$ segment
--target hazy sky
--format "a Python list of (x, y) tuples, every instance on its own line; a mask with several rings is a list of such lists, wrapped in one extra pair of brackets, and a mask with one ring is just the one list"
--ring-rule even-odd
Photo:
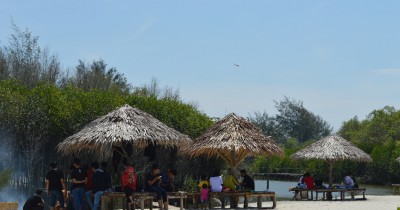
[(179, 90), (184, 101), (197, 103), (200, 110), (213, 117), (223, 117), (231, 111), (246, 117), (255, 111), (265, 111), (271, 115), (277, 114), (273, 102), (282, 100), (285, 96), (302, 101), (307, 109), (320, 116), (337, 129), (346, 121), (357, 115), (361, 119), (375, 109), (380, 109), (387, 105), (398, 108), (400, 100), (400, 1), (352, 0), (334, 1), (316, 0), (312, 1), (300, 0), (287, 1), (283, 0), (241, 1), (230, 0), (196, 1), (185, 0), (177, 1), (125, 0), (115, 1), (71, 0), (65, 1), (43, 0), (30, 1), (3, 0), (0, 7), (0, 45), (7, 45), (9, 36), (13, 32), (10, 28), (11, 19), (22, 29), (27, 28), (35, 35), (39, 36), (39, 44), (50, 48), (51, 52), (57, 54), (64, 68), (74, 68), (80, 58), (88, 62), (101, 58), (111, 67), (116, 67), (135, 86), (146, 84), (154, 77), (164, 86), (169, 86)]

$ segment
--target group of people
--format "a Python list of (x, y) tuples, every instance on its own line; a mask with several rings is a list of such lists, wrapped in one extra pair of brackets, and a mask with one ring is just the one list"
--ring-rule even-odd
[[(321, 179), (318, 179), (314, 180), (314, 179), (309, 172), (307, 172), (301, 176), (297, 186), (298, 188), (309, 189), (324, 189), (328, 187), (324, 185)], [(354, 188), (358, 188), (358, 184), (355, 179), (350, 172), (344, 177), (344, 183), (343, 181), (342, 185), (336, 185), (333, 187), (349, 189)]]
[[(107, 171), (107, 163), (103, 161), (100, 165), (99, 162), (92, 162), (89, 169), (84, 169), (81, 165), (81, 160), (78, 158), (74, 158), (70, 176), (71, 179), (70, 192), (73, 198), (73, 209), (78, 210), (85, 210), (86, 207), (85, 200), (89, 208), (97, 210), (99, 207), (101, 197), (104, 192), (112, 191), (111, 176)], [(45, 181), (46, 183), (46, 190), (49, 201), (50, 210), (54, 210), (57, 205), (60, 210), (64, 209), (65, 203), (64, 194), (67, 190), (63, 171), (59, 170), (57, 162), (51, 162), (50, 167), (51, 169), (47, 172)], [(70, 209), (72, 209), (70, 205)]]
[(240, 183), (234, 175), (234, 171), (232, 169), (228, 169), (226, 176), (222, 177), (219, 170), (216, 170), (213, 174), (208, 180), (205, 175), (201, 175), (201, 179), (198, 185), (200, 192), (200, 196), (201, 204), (204, 209), (209, 201), (208, 195), (210, 191), (213, 192), (231, 191), (238, 190), (255, 190), (255, 185), (254, 180), (248, 175), (245, 169), (240, 170), (240, 175), (242, 179)]
[[(153, 164), (150, 172), (145, 177), (145, 186), (146, 184), (145, 190), (148, 192), (152, 192), (156, 193), (156, 196), (160, 209), (168, 209), (167, 196), (167, 192), (172, 192), (177, 191), (177, 186), (174, 179), (177, 173), (175, 169), (169, 169), (167, 174), (161, 174), (160, 168), (157, 164)], [(132, 194), (137, 191), (136, 183), (138, 178), (134, 171), (134, 167), (127, 167), (122, 176), (122, 189), (125, 193), (128, 201), (128, 208), (134, 203), (134, 198), (133, 200)]]
[[(75, 158), (71, 167), (69, 191), (73, 198), (71, 204), (70, 202), (67, 209), (81, 210), (85, 210), (87, 205), (89, 209), (96, 210), (99, 208), (101, 199), (103, 193), (113, 191), (111, 174), (107, 171), (107, 162), (92, 162), (89, 168), (82, 167), (80, 158)], [(235, 177), (233, 172), (230, 168), (227, 174), (223, 179), (218, 170), (208, 179), (203, 174), (201, 180), (198, 186), (201, 193), (201, 199), (202, 203), (208, 202), (208, 192), (213, 192), (230, 191), (239, 189), (248, 190), (254, 190), (254, 180), (248, 175), (244, 169), (240, 170), (241, 182)], [(167, 173), (161, 174), (160, 168), (157, 164), (153, 164), (149, 173), (144, 178), (144, 183), (143, 190), (149, 192), (155, 192), (160, 209), (168, 209), (167, 196), (167, 192), (174, 192), (178, 190), (178, 186), (173, 179), (177, 173), (175, 169), (169, 169)], [(50, 162), (50, 169), (47, 173), (45, 178), (46, 188), (50, 210), (60, 209), (64, 209), (66, 201), (64, 200), (67, 189), (64, 174), (59, 168), (57, 162)], [(121, 190), (125, 193), (128, 203), (128, 207), (134, 203), (132, 194), (138, 191), (138, 176), (135, 172), (134, 167), (130, 166), (125, 168), (121, 176)], [(40, 196), (42, 190), (37, 190), (34, 196), (28, 199), (23, 210), (40, 210), (44, 209), (44, 203)]]
[[(69, 189), (72, 196), (72, 202), (67, 205), (68, 209), (81, 210), (85, 210), (86, 206), (93, 210), (98, 210), (103, 193), (113, 191), (111, 174), (107, 170), (108, 162), (100, 162), (95, 161), (91, 163), (90, 167), (82, 167), (80, 158), (75, 158), (71, 167), (70, 180), (71, 180)], [(166, 192), (177, 191), (177, 186), (173, 179), (177, 173), (175, 169), (171, 169), (165, 174), (160, 174), (160, 169), (158, 165), (154, 164), (151, 169), (150, 173), (145, 176), (145, 190), (149, 192), (155, 192), (161, 208), (168, 209)], [(45, 181), (46, 185), (46, 189), (50, 210), (58, 209), (63, 210), (65, 206), (66, 201), (64, 200), (67, 189), (63, 171), (59, 169), (57, 162), (50, 162), (50, 169), (46, 174)], [(128, 205), (134, 203), (132, 194), (137, 191), (137, 187), (138, 177), (133, 166), (125, 167), (125, 169), (121, 176), (121, 190), (126, 194)], [(23, 209), (26, 210), (44, 210), (44, 202), (41, 197), (42, 191), (38, 189), (26, 202)]]

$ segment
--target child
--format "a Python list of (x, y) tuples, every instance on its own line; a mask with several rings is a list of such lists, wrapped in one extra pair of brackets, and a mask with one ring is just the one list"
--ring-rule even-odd
[(208, 194), (210, 190), (209, 189), (207, 184), (203, 184), (202, 187), (201, 192), (201, 196), (200, 198), (203, 210), (204, 209), (206, 209), (208, 201)]
[(200, 192), (204, 183), (205, 184), (207, 185), (207, 188), (211, 188), (209, 187), (210, 185), (209, 181), (208, 181), (206, 176), (203, 174), (200, 176), (201, 180), (198, 185)]

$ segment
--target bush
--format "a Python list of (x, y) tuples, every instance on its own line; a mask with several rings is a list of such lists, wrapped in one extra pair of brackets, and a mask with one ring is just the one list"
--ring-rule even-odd
[(4, 170), (0, 171), (0, 190), (7, 186), (11, 178), (12, 171), (8, 169), (6, 170)]

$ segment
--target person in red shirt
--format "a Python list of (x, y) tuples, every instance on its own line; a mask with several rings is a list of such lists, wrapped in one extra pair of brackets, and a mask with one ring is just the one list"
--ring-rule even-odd
[(122, 183), (122, 189), (125, 193), (128, 201), (128, 203), (133, 203), (132, 193), (136, 192), (137, 174), (134, 173), (134, 168), (132, 167), (127, 167), (121, 177)]
[(306, 172), (303, 177), (303, 181), (306, 185), (308, 190), (309, 189), (314, 189), (315, 185), (314, 187), (314, 180), (310, 173), (308, 172)]

